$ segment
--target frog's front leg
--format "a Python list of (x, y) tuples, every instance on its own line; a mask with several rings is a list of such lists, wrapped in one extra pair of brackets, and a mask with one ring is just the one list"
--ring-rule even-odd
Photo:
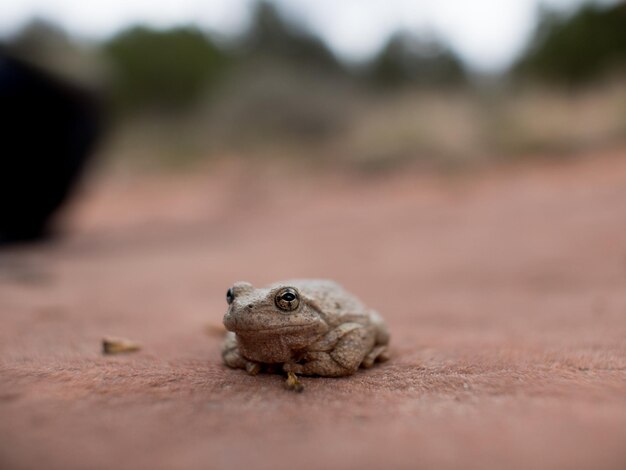
[(222, 357), (225, 364), (229, 367), (237, 369), (244, 369), (251, 375), (255, 375), (259, 373), (261, 369), (261, 364), (245, 359), (240, 353), (235, 333), (228, 331), (222, 349)]
[(375, 334), (372, 329), (355, 323), (347, 323), (332, 331), (310, 348), (304, 358), (304, 362), (300, 364), (290, 364), (285, 366), (285, 371), (308, 375), (315, 375), (333, 377), (352, 375), (359, 367), (367, 353), (372, 349), (375, 341)]

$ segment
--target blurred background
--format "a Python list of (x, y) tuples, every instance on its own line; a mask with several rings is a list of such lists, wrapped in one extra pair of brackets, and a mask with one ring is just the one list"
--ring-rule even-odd
[[(626, 2), (547, 0), (175, 0), (3, 0), (0, 9), (0, 468), (184, 468), (417, 468), (625, 468), (626, 415)], [(305, 378), (304, 395), (287, 395), (280, 376), (251, 376), (223, 367), (220, 355), (226, 289), (237, 280), (260, 285), (297, 277), (334, 279), (382, 314), (391, 328), (391, 361), (346, 379)], [(142, 351), (112, 358), (100, 352), (106, 334), (139, 342)]]
[(517, 162), (540, 157), (559, 158), (619, 145), (626, 137), (626, 4), (614, 1), (525, 0), (502, 2), (484, 0), (470, 5), (427, 1), (349, 1), (338, 4), (328, 1), (181, 1), (157, 9), (149, 2), (51, 0), (43, 3), (34, 1), (4, 2), (0, 9), (0, 39), (4, 53), (88, 93), (92, 130), (84, 154), (97, 148), (97, 165), (102, 171), (156, 168), (172, 172), (226, 160), (248, 161), (262, 159), (265, 165), (305, 164), (309, 167), (349, 168), (371, 172), (409, 166), (426, 170), (456, 171), (497, 163)]

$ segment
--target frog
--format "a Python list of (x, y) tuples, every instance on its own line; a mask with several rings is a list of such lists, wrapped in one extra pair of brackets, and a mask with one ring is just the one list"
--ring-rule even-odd
[(222, 357), (226, 366), (236, 369), (244, 369), (248, 374), (255, 375), (262, 371), (287, 373), (287, 388), (299, 390), (303, 387), (297, 376), (342, 377), (352, 375), (360, 368), (370, 368), (376, 363), (388, 360), (390, 335), (385, 322), (377, 312), (367, 307), (356, 297), (348, 292), (335, 281), (322, 279), (299, 279), (278, 282), (263, 288), (255, 288), (250, 282), (236, 282), (227, 291), (226, 297), (228, 308), (223, 320), (227, 331), (222, 350)]

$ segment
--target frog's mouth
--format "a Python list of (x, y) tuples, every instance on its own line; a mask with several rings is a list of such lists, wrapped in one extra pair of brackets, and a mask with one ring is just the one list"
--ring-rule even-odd
[(240, 351), (242, 355), (250, 360), (265, 363), (284, 363), (294, 359), (294, 351), (299, 351), (318, 340), (323, 333), (318, 325), (314, 323), (297, 325), (287, 325), (258, 329), (243, 329), (235, 331)]
[(307, 323), (309, 324), (294, 325), (280, 326), (260, 329), (256, 328), (230, 328), (229, 325), (225, 325), (227, 329), (234, 332), (239, 335), (245, 336), (258, 335), (284, 335), (294, 333), (302, 333), (307, 331), (316, 329), (316, 323)]

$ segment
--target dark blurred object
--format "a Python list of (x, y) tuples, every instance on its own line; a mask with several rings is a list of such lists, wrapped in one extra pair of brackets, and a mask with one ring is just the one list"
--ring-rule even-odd
[(546, 10), (542, 12), (540, 23), (527, 51), (513, 69), (515, 74), (575, 85), (586, 83), (610, 73), (626, 71), (626, 4), (622, 3), (610, 7), (597, 5), (586, 5), (570, 16), (566, 16)]
[(0, 245), (42, 238), (49, 233), (51, 218), (67, 198), (74, 186), (93, 148), (101, 127), (101, 109), (98, 101), (93, 94), (12, 56), (5, 50), (0, 49), (0, 128), (3, 136), (0, 148)]

